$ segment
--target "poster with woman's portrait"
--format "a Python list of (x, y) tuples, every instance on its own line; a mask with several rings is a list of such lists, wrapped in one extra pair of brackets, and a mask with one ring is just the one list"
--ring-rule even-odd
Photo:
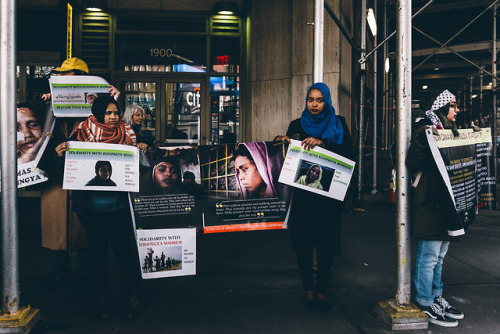
[(17, 105), (17, 154), (18, 176), (18, 188), (20, 188), (46, 181), (47, 179), (43, 171), (36, 168), (50, 139), (50, 136), (54, 128), (55, 118), (49, 104), (38, 102), (26, 102)]
[(252, 142), (250, 143), (226, 144), (211, 146), (203, 146), (199, 147), (202, 188), (205, 195), (204, 206), (203, 231), (207, 233), (253, 230), (280, 229), (286, 228), (285, 220), (289, 205), (290, 195), (290, 189), (278, 181), (285, 154), (285, 148), (283, 142)]
[(133, 146), (113, 144), (70, 141), (69, 148), (65, 154), (65, 160), (63, 184), (63, 189), (78, 190), (109, 191), (121, 191), (126, 192), (139, 190), (139, 154), (137, 148)]
[(292, 140), (287, 152), (283, 167), (279, 178), (279, 182), (298, 188), (318, 194), (340, 200), (344, 200), (355, 166), (355, 162), (339, 155), (319, 147), (309, 150), (303, 149), (300, 141)]
[(201, 226), (202, 216), (200, 209), (200, 201), (203, 196), (201, 187), (200, 168), (197, 148), (187, 147), (152, 148), (142, 156), (140, 168), (139, 192), (129, 194), (135, 224), (137, 229), (158, 229), (194, 226)]

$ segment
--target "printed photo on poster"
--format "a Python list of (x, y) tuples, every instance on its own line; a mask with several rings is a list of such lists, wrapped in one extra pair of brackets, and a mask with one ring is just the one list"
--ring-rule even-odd
[(196, 229), (192, 228), (186, 229), (169, 229), (137, 230), (137, 242), (139, 258), (141, 265), (142, 279), (148, 279), (192, 275), (196, 275)]
[(18, 176), (18, 188), (24, 187), (43, 182), (47, 180), (45, 173), (37, 168), (38, 163), (46, 148), (55, 124), (55, 119), (49, 103), (29, 102), (17, 104), (17, 154)]
[(125, 145), (71, 141), (66, 155), (64, 172), (63, 189), (80, 190), (115, 191), (123, 191), (127, 192), (139, 190), (139, 156), (137, 148), (133, 146)]
[(51, 88), (53, 110), (56, 117), (88, 117), (91, 113), (91, 108), (94, 101), (97, 97), (104, 95), (110, 95), (109, 90), (109, 83), (101, 77), (84, 75), (82, 76), (76, 75), (74, 76), (51, 76), (49, 80), (50, 90)]
[(292, 140), (287, 153), (282, 171), (279, 178), (279, 182), (311, 192), (343, 201), (349, 185), (355, 166), (355, 162), (339, 155), (319, 147), (309, 150), (303, 149), (300, 141)]
[(288, 210), (290, 198), (290, 189), (286, 186), (277, 182), (284, 157), (285, 148), (283, 142), (251, 142), (253, 143), (225, 144), (199, 147), (203, 193), (207, 196), (203, 202), (204, 225), (203, 230), (207, 233), (286, 228), (285, 219)]
[(189, 146), (161, 148), (151, 148), (141, 159), (141, 171), (139, 192), (130, 194), (130, 200), (136, 228), (141, 229), (157, 229), (194, 226), (201, 226), (202, 216), (199, 203), (203, 196), (201, 185), (199, 160), (197, 149)]

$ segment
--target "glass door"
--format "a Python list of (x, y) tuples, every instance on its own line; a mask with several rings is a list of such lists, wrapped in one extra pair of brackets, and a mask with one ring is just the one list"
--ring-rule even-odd
[(191, 81), (193, 82), (165, 82), (163, 85), (164, 89), (165, 117), (166, 115), (163, 129), (164, 133), (162, 133), (164, 141), (167, 145), (172, 144), (178, 145), (187, 144), (200, 144), (201, 130), (201, 119), (202, 99), (201, 82)]
[[(156, 75), (146, 76), (126, 76), (118, 77), (118, 82), (122, 92), (122, 101), (127, 115), (127, 108), (136, 110), (140, 107), (143, 113), (143, 120), (141, 124), (136, 124), (140, 139), (149, 145), (162, 146), (187, 145), (196, 145), (205, 144), (207, 136), (202, 120), (207, 118), (203, 113), (206, 104), (204, 90), (206, 86), (203, 82), (203, 78), (167, 78)], [(125, 116), (124, 121), (132, 122)]]

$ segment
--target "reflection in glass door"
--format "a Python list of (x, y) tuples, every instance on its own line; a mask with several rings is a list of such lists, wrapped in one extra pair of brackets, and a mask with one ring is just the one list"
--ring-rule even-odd
[(165, 129), (165, 144), (200, 144), (200, 123), (202, 95), (200, 82), (167, 82), (165, 85), (166, 116)]
[(125, 110), (131, 107), (138, 106), (143, 109), (143, 118), (141, 124), (131, 124), (134, 128), (139, 127), (138, 136), (138, 142), (142, 142), (152, 146), (156, 139), (156, 125), (157, 121), (156, 104), (156, 82), (127, 81), (125, 85)]

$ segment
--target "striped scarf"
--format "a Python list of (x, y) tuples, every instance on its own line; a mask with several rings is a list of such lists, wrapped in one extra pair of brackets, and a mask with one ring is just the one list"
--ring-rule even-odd
[(131, 127), (127, 124), (121, 121), (116, 125), (111, 126), (100, 123), (94, 115), (90, 115), (85, 121), (81, 122), (78, 126), (72, 133), (70, 137), (76, 135), (77, 141), (93, 142), (117, 144), (136, 145), (136, 135)]

